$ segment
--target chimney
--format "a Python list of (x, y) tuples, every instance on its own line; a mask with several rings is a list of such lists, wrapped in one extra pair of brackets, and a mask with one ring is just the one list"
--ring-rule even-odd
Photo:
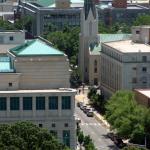
[(115, 8), (127, 8), (127, 0), (113, 0), (112, 6)]

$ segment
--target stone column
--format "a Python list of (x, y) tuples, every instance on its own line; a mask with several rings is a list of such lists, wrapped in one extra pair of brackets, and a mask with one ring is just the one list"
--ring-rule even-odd
[(20, 118), (24, 117), (23, 116), (23, 97), (20, 97), (20, 109), (19, 107), (20, 111)]
[(7, 117), (10, 117), (10, 97), (6, 97), (6, 107)]
[(61, 117), (62, 115), (62, 107), (61, 96), (58, 96), (58, 116)]
[(45, 98), (45, 114), (48, 119), (49, 113), (48, 115), (49, 109), (49, 97), (47, 95)]
[(34, 118), (36, 115), (36, 97), (34, 95), (32, 98), (32, 112), (34, 114), (32, 114)]

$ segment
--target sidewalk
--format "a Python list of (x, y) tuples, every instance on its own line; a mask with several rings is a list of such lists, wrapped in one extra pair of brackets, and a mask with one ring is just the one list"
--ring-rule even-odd
[[(76, 102), (83, 102), (85, 104), (89, 104), (89, 100), (87, 96), (87, 93), (89, 93), (84, 91), (84, 95), (82, 91), (81, 90), (80, 94), (78, 93), (75, 97)], [(95, 111), (94, 114), (95, 119), (103, 125), (108, 129), (110, 129), (110, 125), (109, 124), (102, 115)]]

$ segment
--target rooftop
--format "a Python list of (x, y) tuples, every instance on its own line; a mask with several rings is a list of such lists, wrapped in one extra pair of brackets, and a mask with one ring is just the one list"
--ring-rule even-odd
[(10, 52), (14, 54), (16, 56), (55, 56), (55, 55), (59, 56), (63, 56), (64, 54), (64, 53), (54, 48), (49, 44), (48, 44), (45, 42), (39, 39), (33, 39), (35, 40), (31, 40), (27, 41), (23, 44), (14, 48), (10, 49)]
[(136, 91), (146, 96), (146, 97), (150, 98), (150, 89), (135, 89), (135, 91)]
[(130, 40), (120, 40), (122, 41), (109, 42), (105, 43), (105, 45), (109, 46), (123, 53), (133, 53), (144, 52), (142, 53), (150, 52), (150, 45), (139, 43), (134, 43)]
[[(55, 0), (38, 0), (33, 3), (36, 3), (41, 6), (46, 7), (55, 7)], [(71, 0), (71, 7), (81, 7), (82, 6), (83, 7), (84, 0)]]
[(110, 42), (115, 41), (125, 40), (130, 39), (131, 35), (132, 34), (99, 34), (100, 39), (100, 43), (101, 42), (97, 47), (96, 45), (91, 49), (91, 53), (94, 54), (98, 54), (101, 50), (101, 43)]
[(0, 54), (6, 54), (8, 50), (17, 46), (16, 44), (0, 44)]

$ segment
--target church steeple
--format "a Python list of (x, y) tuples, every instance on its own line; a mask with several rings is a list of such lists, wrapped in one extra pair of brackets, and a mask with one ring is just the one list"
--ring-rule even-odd
[(94, 0), (84, 0), (84, 8), (85, 16), (85, 20), (87, 20), (89, 13), (90, 9), (91, 9), (94, 19), (96, 19), (96, 11), (95, 4)]

